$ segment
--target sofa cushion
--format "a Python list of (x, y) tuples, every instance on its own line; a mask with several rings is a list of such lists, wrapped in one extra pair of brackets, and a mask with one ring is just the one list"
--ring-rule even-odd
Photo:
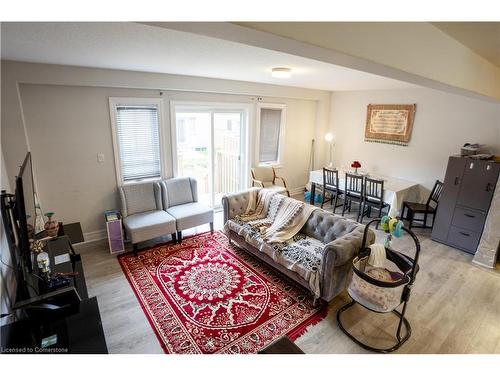
[(307, 236), (312, 237), (324, 243), (328, 243), (351, 232), (360, 225), (356, 222), (338, 215), (334, 215), (324, 210), (318, 210), (313, 211), (313, 212), (304, 226), (300, 231)]
[(318, 296), (321, 294), (319, 273), (325, 244), (317, 239), (299, 233), (289, 240), (283, 243), (267, 243), (262, 240), (259, 232), (248, 224), (236, 219), (227, 221), (227, 228), (244, 237), (246, 242), (265, 254), (282, 266), (296, 273), (302, 278), (307, 281), (311, 290)]
[(161, 193), (158, 188), (152, 181), (147, 183), (143, 183), (124, 185), (120, 187), (120, 192), (122, 203), (122, 212), (123, 216), (126, 216), (149, 211), (162, 209), (162, 205), (160, 197)]
[(324, 243), (314, 238), (305, 236), (306, 235), (301, 236), (299, 235), (291, 241), (281, 244), (276, 244), (274, 247), (278, 257), (284, 260), (279, 262), (279, 263), (292, 270), (293, 265), (298, 265), (311, 271), (318, 271), (320, 267), (325, 245)]
[(191, 180), (195, 181), (188, 177), (179, 177), (175, 178), (169, 179), (162, 181), (163, 188), (162, 192), (163, 196), (163, 205), (164, 209), (182, 204), (194, 202), (197, 197), (193, 195), (192, 184)]
[(127, 232), (131, 236), (132, 243), (136, 243), (176, 232), (176, 225), (175, 218), (163, 210), (155, 210), (153, 211), (143, 212), (127, 216), (123, 220), (124, 225)]
[(213, 209), (210, 208), (198, 202), (193, 202), (180, 205), (172, 206), (167, 209), (167, 213), (173, 216), (176, 220), (176, 225), (178, 231), (204, 224), (208, 223), (213, 222)]

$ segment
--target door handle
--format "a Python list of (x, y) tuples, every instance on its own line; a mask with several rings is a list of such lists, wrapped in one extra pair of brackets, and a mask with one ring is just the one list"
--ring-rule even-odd
[(465, 216), (471, 218), (475, 218), (475, 215), (468, 214), (464, 214)]
[(460, 231), (459, 233), (464, 236), (465, 236), (469, 237), (470, 235), (470, 234), (463, 232)]
[(492, 185), (491, 183), (487, 183), (486, 188), (486, 192), (490, 192), (492, 189), (491, 190)]
[(455, 177), (454, 184), (454, 185), (458, 185), (459, 183), (460, 178), (459, 177)]

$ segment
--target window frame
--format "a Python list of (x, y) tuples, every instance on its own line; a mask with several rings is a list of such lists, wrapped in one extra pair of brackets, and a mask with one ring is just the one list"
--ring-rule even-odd
[[(166, 167), (164, 133), (164, 120), (163, 99), (157, 98), (144, 98), (122, 97), (109, 97), (109, 104), (112, 134), (112, 138), (116, 178), (118, 186), (129, 185), (150, 181), (157, 181), (166, 178)], [(158, 130), (160, 154), (160, 177), (139, 179), (124, 181), (121, 168), (120, 147), (118, 139), (117, 114), (117, 107), (122, 106), (135, 106), (133, 105), (142, 106), (156, 106), (158, 119)]]
[[(201, 112), (209, 111), (213, 114), (215, 112), (225, 112), (242, 111), (242, 127), (240, 135), (241, 139), (240, 147), (241, 167), (241, 187), (250, 187), (250, 181), (249, 177), (253, 155), (251, 153), (252, 148), (250, 143), (252, 140), (251, 133), (251, 129), (253, 122), (253, 118), (254, 108), (253, 103), (236, 102), (184, 100), (170, 100), (170, 131), (172, 155), (172, 168), (173, 176), (178, 176), (177, 139), (177, 132), (176, 115), (177, 111), (186, 110), (196, 112), (196, 109)], [(211, 167), (213, 172), (214, 166), (213, 159), (211, 162)], [(211, 148), (213, 149), (213, 133)]]
[[(284, 147), (286, 112), (287, 107), (286, 104), (272, 103), (257, 103), (256, 108), (256, 130), (255, 153), (256, 165), (261, 166), (272, 166), (277, 168), (282, 167), (284, 156)], [(280, 128), (278, 147), (278, 159), (274, 161), (264, 162), (260, 162), (260, 145), (261, 123), (261, 113), (262, 109), (281, 109)]]

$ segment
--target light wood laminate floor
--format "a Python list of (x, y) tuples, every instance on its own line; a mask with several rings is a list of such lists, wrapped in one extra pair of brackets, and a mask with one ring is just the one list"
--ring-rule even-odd
[[(468, 254), (430, 240), (430, 230), (416, 230), (422, 246), (419, 272), (408, 307), (406, 315), (412, 326), (412, 337), (396, 353), (500, 353), (500, 269), (490, 270), (471, 264), (472, 256)], [(108, 347), (110, 353), (163, 353), (158, 341), (121, 269), (116, 257), (109, 254), (106, 240), (78, 245), (76, 250), (82, 254), (89, 295), (97, 296)], [(350, 299), (345, 292), (330, 302), (328, 316), (318, 324), (309, 328), (305, 334), (296, 340), (296, 344), (306, 353), (366, 353), (345, 336), (337, 326), (336, 311)], [(392, 346), (391, 338), (396, 328), (397, 318), (391, 314), (377, 314), (356, 306), (344, 314), (345, 326), (372, 345), (383, 346)], [(393, 241), (393, 248), (413, 254), (411, 243), (407, 237)], [(185, 233), (187, 235), (208, 231), (208, 224)], [(217, 213), (215, 225), (216, 229), (222, 228), (222, 213)], [(385, 234), (377, 230), (377, 240), (383, 241)], [(169, 241), (167, 236), (156, 242)]]

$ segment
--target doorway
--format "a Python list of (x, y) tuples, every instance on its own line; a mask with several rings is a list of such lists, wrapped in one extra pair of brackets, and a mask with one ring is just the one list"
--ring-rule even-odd
[(176, 176), (186, 176), (194, 177), (198, 183), (198, 200), (217, 209), (221, 206), (221, 199), (224, 194), (240, 191), (246, 186), (248, 170), (247, 166), (246, 149), (248, 115), (249, 111), (245, 106), (218, 104), (199, 104), (173, 103), (172, 107), (174, 158), (174, 172)]

